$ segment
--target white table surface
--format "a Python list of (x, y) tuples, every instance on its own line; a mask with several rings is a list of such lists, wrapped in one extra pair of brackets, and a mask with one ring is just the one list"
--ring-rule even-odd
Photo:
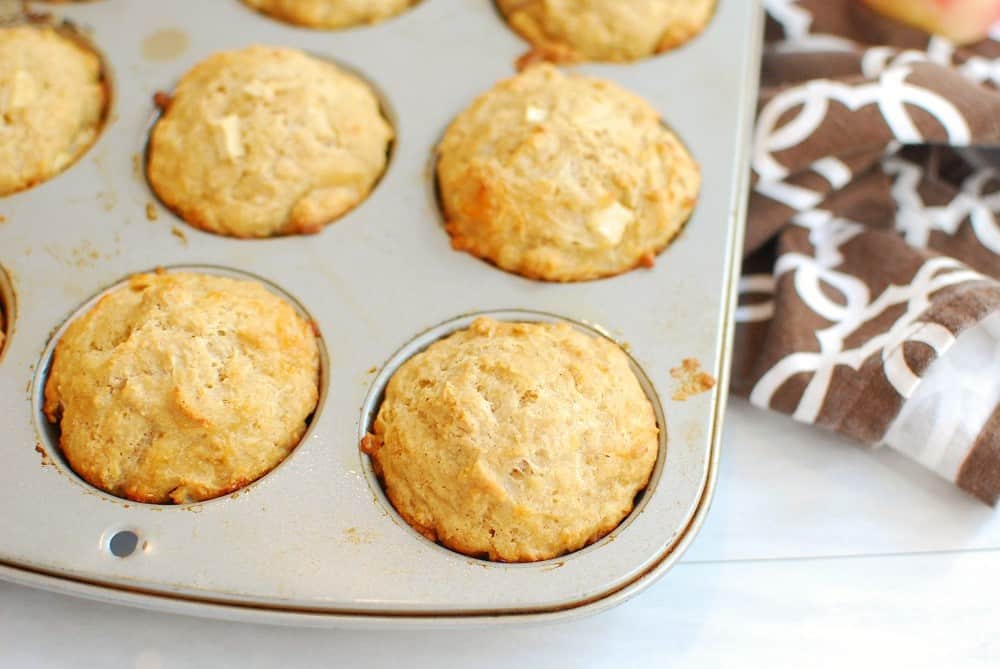
[(676, 667), (1000, 667), (1000, 515), (888, 450), (868, 451), (733, 401), (729, 412), (718, 492), (706, 525), (682, 562), (644, 593), (612, 611), (572, 623), (444, 631), (354, 632), (257, 626), (172, 616), (94, 603), (0, 583), (0, 667), (106, 666), (148, 669), (213, 666), (267, 667), (271, 666), (448, 667)]

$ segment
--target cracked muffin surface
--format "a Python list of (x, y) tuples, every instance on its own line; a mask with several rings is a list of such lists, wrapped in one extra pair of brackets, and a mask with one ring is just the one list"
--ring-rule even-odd
[(716, 0), (497, 0), (497, 4), (511, 26), (536, 48), (537, 56), (558, 62), (577, 62), (585, 60), (617, 62), (629, 62), (677, 47), (701, 33), (709, 23), (715, 11)]
[(417, 2), (417, 0), (242, 0), (249, 6), (280, 20), (299, 25), (314, 28), (335, 29), (376, 23), (401, 13)]
[(51, 26), (29, 24), (0, 28), (0, 196), (10, 194), (36, 185), (58, 174), (78, 159), (91, 146), (99, 132), (107, 109), (108, 95), (100, 59), (95, 53)]
[(511, 323), (482, 318), (409, 359), (391, 377), (371, 433), (362, 442), (393, 506), (408, 523), (426, 537), (459, 552), (507, 562), (540, 561), (582, 548), (609, 533), (631, 512), (636, 495), (647, 486), (657, 458), (659, 433), (653, 408), (621, 348), (604, 338), (586, 335), (567, 324)]
[(118, 496), (145, 503), (185, 503), (209, 499), (237, 490), (272, 470), (297, 446), (319, 401), (320, 352), (313, 328), (290, 304), (257, 282), (191, 273), (135, 274), (126, 284), (102, 297), (95, 305), (69, 325), (56, 346), (45, 390), (45, 414), (61, 428), (59, 445), (72, 469), (92, 485)]
[(189, 223), (210, 232), (237, 237), (263, 237), (317, 232), (366, 198), (386, 168), (394, 130), (382, 114), (378, 98), (367, 83), (336, 66), (294, 49), (252, 46), (245, 49), (216, 53), (186, 72), (172, 96), (164, 101), (165, 109), (151, 135), (147, 172), (151, 185), (160, 199)]
[(616, 275), (638, 266), (648, 266), (679, 232), (694, 209), (700, 186), (699, 168), (675, 134), (665, 127), (656, 111), (643, 99), (609, 81), (565, 73), (544, 63), (503, 81), (475, 101), (451, 123), (438, 149), (437, 178), (443, 211), (452, 245), (522, 276), (551, 281), (580, 281)]

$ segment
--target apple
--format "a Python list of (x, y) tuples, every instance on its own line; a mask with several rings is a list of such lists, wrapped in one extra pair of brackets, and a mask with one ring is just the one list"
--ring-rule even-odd
[(879, 13), (931, 33), (940, 35), (958, 44), (964, 45), (979, 41), (987, 37), (992, 25), (1000, 20), (1000, 0), (859, 0)]

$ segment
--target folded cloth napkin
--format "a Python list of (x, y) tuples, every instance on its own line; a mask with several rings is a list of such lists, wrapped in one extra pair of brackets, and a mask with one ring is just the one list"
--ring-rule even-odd
[(997, 504), (1000, 488), (1000, 171), (991, 167), (989, 156), (973, 148), (1000, 144), (1000, 29), (989, 39), (965, 48), (883, 18), (855, 0), (765, 0), (768, 18), (758, 115), (752, 158), (752, 184), (732, 386), (753, 403), (838, 432), (870, 445), (887, 445), (911, 457), (990, 504)]

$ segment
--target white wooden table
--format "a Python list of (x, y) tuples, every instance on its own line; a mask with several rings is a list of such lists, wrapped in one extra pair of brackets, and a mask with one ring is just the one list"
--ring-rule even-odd
[(867, 451), (733, 401), (729, 414), (720, 483), (709, 521), (681, 564), (644, 594), (605, 614), (569, 624), (453, 631), (345, 632), (242, 625), (170, 616), (111, 606), (0, 584), (0, 667), (108, 666), (148, 669), (232, 665), (246, 669), (270, 666), (473, 667), (740, 667), (1000, 667), (1000, 515), (889, 451)]

